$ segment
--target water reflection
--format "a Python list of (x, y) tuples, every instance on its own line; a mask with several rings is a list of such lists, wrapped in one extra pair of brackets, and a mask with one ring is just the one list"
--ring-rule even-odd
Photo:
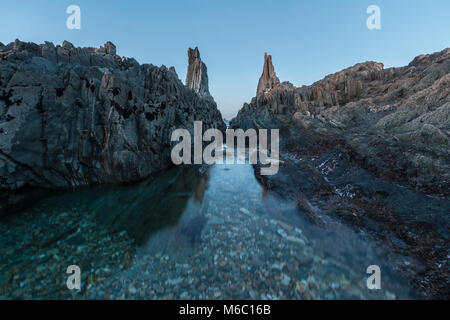
[[(409, 287), (392, 272), (384, 259), (377, 255), (371, 244), (363, 236), (344, 226), (333, 230), (328, 230), (315, 225), (305, 219), (294, 204), (266, 191), (255, 178), (252, 165), (215, 165), (205, 174), (199, 174), (197, 169), (187, 168), (176, 183), (186, 181), (183, 176), (188, 177), (191, 194), (186, 190), (182, 210), (176, 213), (176, 223), (164, 224), (157, 231), (153, 224), (151, 233), (140, 232), (148, 237), (146, 241), (140, 241), (140, 247), (132, 268), (116, 276), (127, 284), (112, 281), (106, 288), (120, 294), (126, 293), (132, 279), (141, 279), (148, 286), (156, 286), (160, 290), (149, 295), (144, 293), (141, 298), (163, 297), (176, 298), (217, 298), (217, 294), (226, 298), (323, 298), (327, 299), (413, 297)], [(372, 264), (380, 265), (383, 269), (384, 281), (387, 285), (387, 291), (372, 292), (365, 287), (366, 267)], [(130, 230), (136, 229), (133, 219), (123, 219), (125, 229)], [(166, 199), (182, 192), (176, 188), (162, 197)], [(162, 210), (152, 216), (156, 220), (163, 219), (166, 213)], [(251, 287), (242, 291), (242, 281), (249, 281)], [(196, 292), (195, 286), (203, 286), (205, 292)], [(146, 273), (153, 274), (153, 279), (142, 275)]]
[(100, 222), (108, 225), (114, 230), (126, 230), (135, 240), (139, 245), (145, 242), (151, 234), (162, 229), (177, 226), (187, 206), (199, 206), (202, 200), (206, 184), (207, 176), (198, 172), (198, 168), (174, 168), (162, 174), (150, 183), (145, 183), (137, 187), (133, 186), (119, 189), (111, 190), (106, 194), (105, 193), (90, 202), (90, 207), (96, 214)]
[[(265, 190), (256, 179), (251, 165), (216, 165), (206, 169), (198, 166), (178, 167), (164, 172), (153, 181), (131, 186), (115, 187), (100, 186), (56, 195), (37, 204), (30, 211), (18, 216), (11, 222), (0, 224), (3, 235), (10, 234), (0, 239), (3, 248), (7, 248), (16, 234), (23, 234), (23, 243), (18, 243), (16, 251), (6, 252), (2, 264), (9, 271), (26, 262), (27, 270), (22, 268), (23, 287), (16, 281), (14, 289), (10, 288), (11, 296), (24, 296), (24, 289), (35, 297), (52, 298), (66, 297), (64, 265), (78, 263), (86, 270), (83, 290), (78, 297), (101, 299), (137, 299), (180, 298), (270, 299), (281, 298), (298, 299), (319, 298), (324, 299), (411, 298), (410, 288), (393, 273), (364, 237), (343, 226), (339, 229), (329, 230), (316, 226), (304, 218), (295, 205)], [(372, 293), (365, 287), (366, 267), (372, 264), (382, 265), (386, 290)], [(32, 236), (32, 230), (23, 228), (31, 222), (40, 235), (50, 227), (57, 231), (50, 237), (57, 240), (46, 248), (39, 244), (31, 251), (21, 250)], [(36, 290), (29, 283), (42, 280), (33, 278), (38, 268), (44, 266), (55, 279), (48, 280), (49, 291)], [(35, 259), (40, 255), (48, 256), (44, 262)], [(133, 238), (133, 243), (128, 242), (127, 237)], [(70, 232), (64, 230), (66, 223)]]

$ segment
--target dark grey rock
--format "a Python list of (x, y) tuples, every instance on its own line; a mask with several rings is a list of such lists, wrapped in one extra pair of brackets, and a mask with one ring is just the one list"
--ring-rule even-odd
[[(246, 103), (235, 118), (231, 122), (231, 128), (280, 128), (282, 132), (309, 138), (310, 150), (314, 150), (318, 141), (333, 146), (339, 141), (345, 146), (344, 153), (351, 153), (352, 158), (362, 166), (378, 176), (410, 185), (435, 194), (449, 194), (450, 186), (450, 164), (448, 157), (450, 126), (450, 49), (416, 58), (406, 67), (384, 69), (383, 64), (375, 62), (361, 63), (326, 77), (309, 86), (296, 87), (287, 82), (278, 83), (270, 57), (266, 55), (263, 74), (258, 85), (258, 93), (250, 103)], [(295, 144), (292, 140), (292, 150), (295, 154)]]
[[(441, 264), (434, 262), (446, 260), (446, 251), (440, 249), (448, 246), (448, 230), (443, 227), (449, 224), (450, 166), (449, 156), (450, 116), (450, 48), (433, 54), (418, 56), (406, 67), (385, 69), (381, 63), (373, 62), (361, 63), (326, 77), (309, 86), (296, 87), (286, 82), (275, 85), (254, 97), (250, 103), (246, 103), (229, 125), (234, 128), (280, 129), (280, 171), (274, 176), (260, 176), (259, 164), (254, 166), (256, 176), (268, 190), (295, 203), (302, 216), (325, 228), (334, 228), (335, 218), (370, 235), (381, 248), (389, 248), (388, 263), (398, 270), (405, 269), (405, 256), (423, 265), (419, 274), (410, 266), (406, 275), (414, 286), (420, 282), (420, 292), (429, 297), (446, 297), (448, 290), (443, 284), (448, 276)], [(334, 246), (342, 248), (341, 243), (329, 244), (331, 252)]]
[[(35, 188), (64, 188), (104, 183), (127, 183), (142, 180), (171, 165), (170, 155), (171, 147), (170, 137), (174, 129), (183, 128), (193, 131), (194, 120), (203, 121), (204, 127), (225, 129), (221, 115), (212, 97), (206, 98), (183, 85), (173, 68), (169, 69), (146, 64), (140, 65), (133, 59), (117, 56), (115, 46), (109, 41), (103, 49), (87, 48), (78, 48), (66, 41), (59, 47), (49, 42), (39, 45), (17, 41), (3, 49), (0, 53), (0, 209), (7, 207), (15, 199), (24, 197), (12, 197), (10, 193)], [(204, 85), (206, 73), (206, 66), (205, 73), (201, 78)]]

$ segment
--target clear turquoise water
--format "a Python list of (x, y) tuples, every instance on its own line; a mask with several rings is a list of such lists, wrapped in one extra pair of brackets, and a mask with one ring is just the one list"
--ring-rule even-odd
[[(383, 256), (376, 253), (374, 246), (364, 235), (336, 222), (336, 228), (322, 228), (311, 223), (301, 215), (294, 205), (265, 190), (256, 179), (251, 165), (215, 165), (201, 175), (198, 168), (175, 168), (163, 173), (155, 181), (121, 187), (97, 187), (57, 194), (33, 204), (21, 213), (0, 222), (1, 265), (0, 297), (34, 299), (44, 298), (111, 299), (309, 299), (377, 299), (410, 298), (416, 296), (401, 274), (392, 271)], [(82, 290), (73, 292), (66, 287), (66, 267), (73, 264), (79, 265), (82, 272)], [(380, 265), (382, 272), (382, 289), (373, 291), (366, 288), (366, 268), (370, 265)]]

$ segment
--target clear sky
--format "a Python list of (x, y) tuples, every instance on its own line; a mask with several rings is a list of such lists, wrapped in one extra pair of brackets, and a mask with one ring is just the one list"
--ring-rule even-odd
[[(313, 83), (327, 75), (359, 62), (371, 60), (383, 62), (386, 67), (407, 65), (416, 55), (438, 51), (450, 46), (450, 0), (444, 0), (225, 0), (182, 0), (146, 1), (88, 0), (0, 0), (0, 41), (6, 44), (17, 39), (41, 43), (46, 40), (60, 45), (65, 39), (78, 46), (99, 46), (109, 40), (116, 44), (119, 55), (135, 57), (140, 63), (150, 63), (175, 67), (180, 78), (184, 81), (187, 67), (187, 47), (199, 47), (202, 59), (208, 68), (210, 90), (224, 116), (230, 118), (255, 95), (257, 82), (262, 71), (264, 51), (272, 54), (275, 70), (281, 81), (289, 81), (297, 86)], [(66, 26), (67, 16), (66, 9), (71, 3), (81, 7), (81, 30), (69, 30)], [(381, 8), (381, 30), (367, 30), (367, 7), (374, 4)]]

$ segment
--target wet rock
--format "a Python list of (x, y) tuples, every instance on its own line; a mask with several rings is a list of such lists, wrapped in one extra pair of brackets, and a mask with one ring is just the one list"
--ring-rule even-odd
[(168, 280), (165, 282), (169, 285), (173, 286), (181, 284), (183, 282), (183, 278), (177, 278), (169, 280)]
[(217, 225), (225, 224), (223, 223), (225, 222), (223, 218), (214, 217), (208, 220), (208, 224)]
[(301, 245), (305, 245), (305, 241), (297, 237), (291, 236), (287, 236), (286, 239), (288, 241), (296, 243)]
[(283, 238), (287, 238), (287, 233), (282, 229), (278, 229), (277, 232), (277, 234), (281, 236)]
[(394, 300), (396, 299), (396, 295), (388, 291), (384, 294), (386, 295), (386, 299), (390, 300)]
[(128, 287), (128, 292), (133, 295), (137, 293), (137, 289), (132, 285)]
[(251, 215), (251, 213), (245, 208), (240, 208), (239, 211), (244, 214), (249, 215)]
[(278, 221), (278, 224), (284, 229), (288, 232), (291, 232), (293, 230), (293, 226), (290, 225), (281, 221)]
[(281, 284), (284, 286), (289, 286), (290, 282), (291, 282), (291, 278), (288, 276), (284, 274), (283, 273), (281, 280)]

